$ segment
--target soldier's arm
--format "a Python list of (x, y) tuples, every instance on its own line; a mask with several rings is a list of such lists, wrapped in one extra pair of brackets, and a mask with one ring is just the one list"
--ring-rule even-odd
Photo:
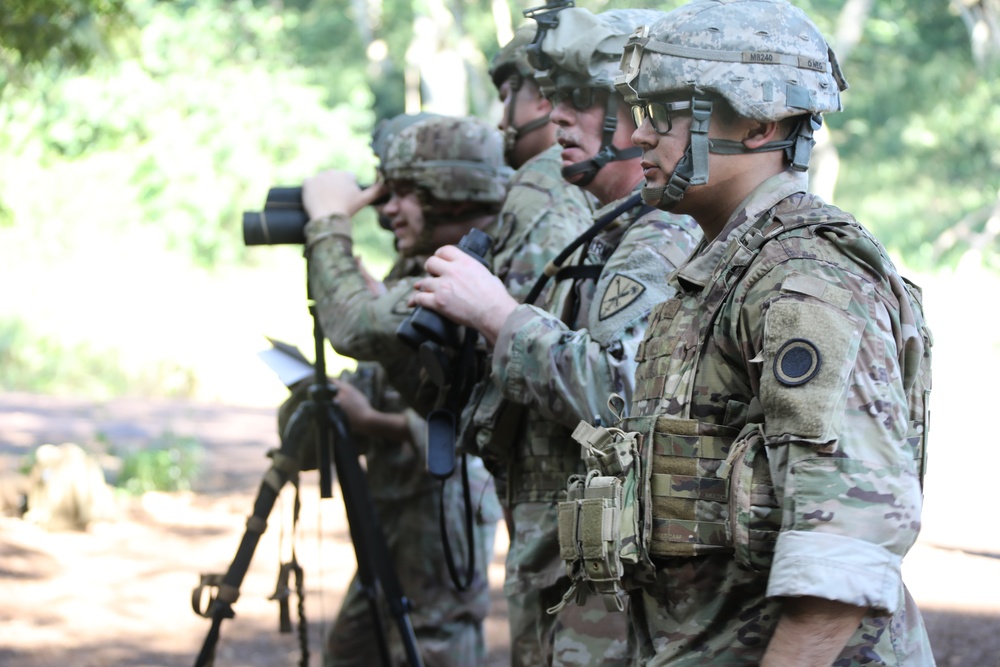
[(507, 318), (499, 334), (493, 359), (494, 379), (509, 400), (529, 406), (549, 418), (573, 428), (581, 419), (591, 422), (598, 415), (606, 425), (616, 420), (607, 405), (608, 396), (613, 393), (624, 396), (626, 405), (631, 403), (636, 364), (636, 351), (642, 340), (652, 307), (674, 295), (667, 278), (676, 266), (650, 239), (662, 238), (656, 230), (635, 229), (630, 231), (603, 270), (590, 311), (588, 328), (572, 330), (555, 315), (531, 306), (521, 305)]
[(304, 183), (303, 200), (311, 219), (306, 228), (310, 286), (324, 333), (338, 353), (361, 360), (380, 360), (412, 354), (395, 335), (396, 327), (409, 314), (404, 301), (413, 284), (397, 285), (382, 294), (373, 293), (353, 253), (351, 216), (375, 199), (381, 192), (382, 184), (361, 191), (353, 181), (353, 176), (345, 172), (324, 172)]
[(861, 607), (814, 597), (787, 598), (784, 603), (781, 616), (761, 662), (761, 667), (827, 667), (833, 663), (857, 628), (867, 610)]
[(893, 327), (897, 305), (878, 278), (833, 254), (822, 257), (823, 245), (809, 248), (819, 259), (787, 259), (743, 288), (740, 329), (748, 333), (753, 349), (748, 350), (751, 372), (757, 375), (757, 392), (764, 414), (764, 433), (776, 498), (786, 510), (768, 581), (768, 595), (787, 598), (816, 597), (858, 607), (894, 612), (903, 604), (904, 594), (900, 571), (902, 558), (916, 540), (920, 524), (921, 492), (913, 454), (906, 446), (908, 415)]
[(375, 408), (364, 394), (349, 383), (339, 380), (332, 380), (337, 388), (336, 401), (345, 413), (352, 431), (357, 434), (396, 443), (406, 442), (411, 439), (409, 422), (405, 413), (394, 413), (384, 412)]

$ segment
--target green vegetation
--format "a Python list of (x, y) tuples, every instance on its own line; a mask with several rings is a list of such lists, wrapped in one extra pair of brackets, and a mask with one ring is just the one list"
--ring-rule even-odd
[(125, 453), (118, 453), (121, 460), (121, 467), (114, 485), (132, 495), (139, 495), (152, 491), (183, 491), (190, 490), (192, 482), (196, 479), (201, 469), (203, 450), (197, 439), (166, 432), (143, 448)]
[[(521, 23), (520, 12), (538, 1), (459, 3), (452, 0), (180, 0), (18, 0), (0, 3), (0, 272), (0, 388), (87, 394), (194, 395), (245, 401), (250, 387), (266, 385), (278, 401), (284, 390), (251, 373), (265, 334), (311, 349), (311, 324), (305, 309), (303, 260), (299, 248), (245, 248), (241, 236), (241, 211), (259, 209), (271, 184), (296, 184), (323, 167), (349, 169), (364, 183), (372, 178), (369, 137), (376, 120), (399, 113), (416, 100), (435, 110), (495, 118), (499, 110), (485, 70), (501, 33)], [(1000, 63), (994, 2), (794, 0), (811, 14), (833, 43), (850, 84), (843, 113), (828, 116), (829, 137), (840, 162), (834, 202), (858, 215), (906, 266), (930, 273), (965, 261), (996, 266), (1000, 215)], [(356, 247), (376, 273), (388, 267), (392, 240), (367, 217), (359, 225)], [(581, 0), (577, 4), (596, 10), (648, 3)], [(454, 67), (443, 81), (430, 76), (443, 66)], [(860, 16), (841, 15), (847, 7), (862, 7)], [(347, 363), (330, 355), (331, 366)]]
[(54, 336), (34, 335), (22, 321), (0, 319), (0, 390), (29, 390), (36, 393), (53, 394), (77, 393), (99, 399), (106, 399), (114, 396), (132, 394), (177, 397), (189, 396), (195, 392), (196, 380), (193, 371), (165, 359), (131, 370), (122, 360), (120, 351), (112, 347), (98, 348), (96, 343), (88, 341), (67, 343)]

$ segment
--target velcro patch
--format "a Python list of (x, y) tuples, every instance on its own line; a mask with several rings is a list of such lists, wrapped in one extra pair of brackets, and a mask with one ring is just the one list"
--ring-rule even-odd
[(638, 299), (645, 290), (645, 286), (633, 279), (616, 273), (606, 289), (600, 305), (599, 314), (599, 319), (603, 321), (621, 311)]
[(833, 305), (843, 310), (847, 310), (852, 300), (852, 293), (848, 290), (837, 286), (828, 281), (818, 277), (806, 275), (798, 272), (793, 272), (782, 281), (782, 292), (794, 292), (815, 297)]
[(766, 313), (762, 354), (766, 363), (761, 376), (760, 399), (766, 416), (765, 435), (769, 445), (792, 440), (817, 445), (827, 445), (837, 439), (840, 430), (849, 381), (859, 349), (864, 322), (850, 313), (815, 299), (789, 297), (774, 301)]

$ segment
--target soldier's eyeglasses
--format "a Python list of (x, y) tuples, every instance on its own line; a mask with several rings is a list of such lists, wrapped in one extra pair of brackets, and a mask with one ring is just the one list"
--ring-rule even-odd
[(585, 88), (561, 89), (556, 90), (548, 97), (554, 107), (568, 101), (575, 110), (580, 111), (585, 111), (599, 102), (598, 95), (601, 91), (599, 88)]
[(677, 101), (668, 103), (650, 102), (645, 102), (631, 106), (632, 118), (637, 128), (648, 118), (655, 132), (662, 135), (668, 134), (672, 128), (672, 118), (678, 111), (691, 111), (691, 101)]

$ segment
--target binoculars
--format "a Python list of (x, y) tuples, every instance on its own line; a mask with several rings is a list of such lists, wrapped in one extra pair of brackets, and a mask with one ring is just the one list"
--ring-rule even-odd
[[(457, 347), (460, 342), (458, 325), (432, 310), (418, 307), (399, 326), (396, 333), (399, 338), (413, 349), (418, 350), (424, 342), (431, 342), (443, 347)], [(457, 246), (489, 269), (486, 257), (492, 243), (491, 236), (478, 229), (472, 229), (460, 240)]]
[[(302, 187), (274, 186), (269, 189), (263, 209), (259, 211), (244, 211), (243, 216), (243, 238), (246, 246), (264, 245), (305, 244), (304, 228), (309, 218), (302, 201)], [(373, 205), (383, 205), (388, 201), (388, 197), (375, 201)], [(369, 186), (359, 185), (363, 189)]]

